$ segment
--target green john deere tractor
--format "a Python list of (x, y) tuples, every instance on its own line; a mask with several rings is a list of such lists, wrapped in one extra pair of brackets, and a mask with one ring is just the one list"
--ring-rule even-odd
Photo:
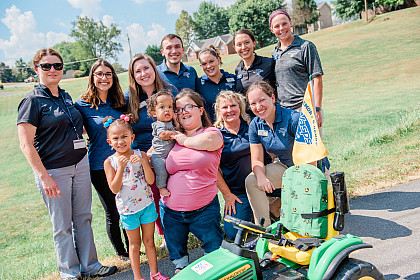
[[(291, 167), (284, 172), (282, 183), (280, 220), (274, 223), (269, 228), (263, 228), (264, 221), (259, 221), (261, 226), (229, 216), (225, 216), (225, 220), (232, 223), (238, 230), (234, 243), (223, 241), (221, 248), (200, 258), (182, 270), (171, 279), (176, 280), (198, 280), (202, 279), (211, 280), (215, 279), (220, 280), (291, 280), (304, 279), (315, 280), (338, 279), (384, 279), (383, 275), (371, 264), (358, 259), (350, 258), (349, 254), (355, 250), (373, 247), (352, 234), (339, 235), (339, 231), (344, 229), (344, 215), (349, 212), (349, 203), (344, 178), (344, 173), (338, 172), (331, 174), (332, 187), (328, 185), (327, 179), (319, 169), (311, 165), (305, 164)], [(251, 235), (259, 236), (254, 249), (246, 248), (245, 243)]]

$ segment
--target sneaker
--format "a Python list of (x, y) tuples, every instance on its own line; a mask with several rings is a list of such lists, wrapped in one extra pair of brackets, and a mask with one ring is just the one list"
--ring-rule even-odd
[(117, 271), (117, 267), (115, 266), (103, 266), (94, 274), (90, 276), (93, 277), (104, 277), (109, 276), (113, 274)]
[(174, 274), (178, 274), (181, 270), (185, 268), (186, 267), (178, 267), (180, 268), (176, 268)]
[[(157, 271), (159, 272), (154, 275), (150, 274), (150, 279), (153, 280), (166, 280), (170, 279), (169, 277), (162, 275), (160, 271)], [(159, 278), (156, 278), (157, 277)]]

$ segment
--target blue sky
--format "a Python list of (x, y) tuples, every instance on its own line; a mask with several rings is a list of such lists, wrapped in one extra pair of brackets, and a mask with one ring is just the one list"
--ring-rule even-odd
[[(72, 22), (76, 20), (78, 16), (85, 16), (103, 21), (105, 25), (112, 22), (118, 25), (122, 31), (120, 40), (124, 49), (119, 56), (119, 61), (124, 67), (128, 67), (129, 57), (127, 38), (128, 33), (133, 54), (143, 52), (148, 44), (159, 44), (162, 37), (169, 33), (173, 33), (175, 28), (175, 22), (179, 15), (181, 10), (184, 9), (191, 13), (197, 10), (201, 1), (193, 0), (173, 0), (169, 1), (159, 0), (44, 0), (40, 1), (28, 0), (0, 0), (0, 61), (12, 67), (17, 59), (22, 58), (26, 62), (30, 61), (37, 50), (43, 48), (52, 46), (62, 41), (72, 41), (68, 35), (72, 27)], [(234, 0), (210, 0), (225, 7), (235, 2)]]

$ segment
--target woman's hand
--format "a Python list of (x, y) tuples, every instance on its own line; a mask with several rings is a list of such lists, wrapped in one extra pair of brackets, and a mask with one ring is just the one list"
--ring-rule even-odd
[(242, 205), (242, 201), (234, 194), (230, 192), (229, 194), (224, 195), (225, 206), (224, 207), (224, 213), (228, 215), (231, 215), (232, 212), (235, 216), (236, 215), (236, 211), (235, 202), (241, 203)]
[(179, 132), (176, 132), (178, 133), (170, 137), (173, 139), (177, 141), (177, 143), (183, 146), (185, 141), (188, 137), (184, 134)]
[(272, 193), (275, 188), (269, 179), (264, 175), (265, 176), (261, 176), (257, 177), (257, 181), (258, 187), (259, 189), (268, 193)]
[(49, 175), (48, 175), (43, 179), (41, 179), (42, 185), (46, 195), (52, 198), (59, 197), (61, 197), (61, 193), (54, 179)]

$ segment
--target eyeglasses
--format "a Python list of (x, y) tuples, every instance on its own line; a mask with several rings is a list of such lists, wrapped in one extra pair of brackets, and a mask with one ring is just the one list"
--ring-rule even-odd
[(182, 114), (184, 112), (189, 112), (195, 107), (199, 108), (201, 107), (196, 105), (190, 104), (188, 105), (187, 105), (183, 108), (176, 108), (175, 111), (176, 114)]
[(37, 64), (36, 67), (39, 67), (40, 66), (43, 71), (48, 71), (52, 68), (50, 67), (54, 67), (55, 70), (62, 70), (63, 68), (63, 63), (45, 63), (41, 64)]
[(96, 72), (92, 74), (95, 75), (97, 78), (102, 79), (105, 75), (106, 79), (111, 79), (113, 76), (112, 72), (102, 73), (104, 72)]

